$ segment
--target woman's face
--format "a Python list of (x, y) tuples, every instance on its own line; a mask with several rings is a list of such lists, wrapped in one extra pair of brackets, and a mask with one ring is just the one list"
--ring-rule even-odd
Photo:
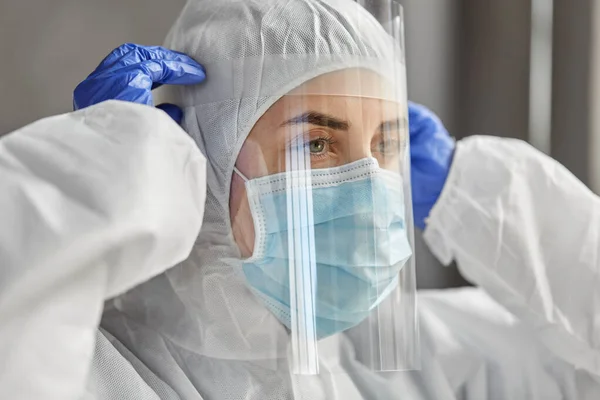
[[(278, 100), (260, 119), (254, 126), (239, 153), (236, 166), (249, 180), (290, 170), (286, 165), (287, 154), (292, 151), (301, 151), (313, 169), (336, 167), (369, 157), (377, 158), (380, 167), (399, 172), (407, 139), (407, 122), (406, 107), (400, 107), (397, 102), (382, 99), (386, 85), (379, 76), (366, 70), (346, 70), (321, 76), (310, 81)], [(244, 258), (252, 256), (254, 244), (254, 227), (243, 179), (234, 172), (231, 183), (230, 212), (234, 238)]]

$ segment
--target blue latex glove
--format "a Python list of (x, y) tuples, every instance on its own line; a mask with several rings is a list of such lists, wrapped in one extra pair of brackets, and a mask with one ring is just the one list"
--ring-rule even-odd
[(424, 229), (426, 224), (426, 219), (441, 193), (449, 172), (455, 147), (455, 142), (450, 136), (437, 116), (424, 106), (409, 102), (409, 120), (411, 163), (411, 177), (413, 208), (415, 223), (419, 228)]
[[(111, 52), (88, 77), (75, 88), (73, 98), (73, 106), (75, 110), (87, 107), (108, 100), (120, 100), (149, 105), (153, 105), (151, 90), (165, 84), (188, 85), (201, 83), (205, 78), (205, 71), (203, 67), (187, 55), (157, 46), (144, 46), (128, 43), (122, 45)], [(165, 103), (157, 106), (171, 116), (177, 123), (181, 122), (183, 114), (180, 108), (172, 104)]]

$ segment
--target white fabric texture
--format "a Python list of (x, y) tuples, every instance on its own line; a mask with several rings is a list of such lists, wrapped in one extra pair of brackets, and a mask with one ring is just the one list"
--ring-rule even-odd
[(474, 137), (460, 142), (452, 172), (440, 199), (432, 211), (425, 237), (429, 245), (439, 259), (445, 263), (456, 260), (463, 275), (481, 287), (522, 321), (527, 321), (542, 342), (558, 356), (575, 366), (600, 377), (600, 199), (588, 189), (562, 166), (521, 141)]
[[(477, 326), (462, 329), (474, 331), (456, 340), (462, 357), (455, 357), (459, 365), (441, 364), (433, 350), (446, 351), (444, 338), (438, 338), (432, 324), (424, 323), (424, 370), (420, 373), (376, 375), (355, 359), (355, 350), (347, 335), (338, 335), (319, 342), (322, 374), (314, 378), (290, 375), (286, 359), (287, 333), (281, 324), (251, 293), (239, 271), (240, 256), (231, 236), (228, 205), (230, 180), (237, 154), (251, 127), (277, 98), (298, 85), (322, 73), (374, 60), (388, 60), (392, 54), (377, 23), (365, 12), (362, 21), (352, 20), (357, 4), (344, 0), (251, 0), (191, 1), (186, 6), (169, 35), (166, 46), (189, 54), (207, 67), (207, 83), (198, 87), (176, 88), (170, 95), (185, 111), (184, 127), (194, 139), (209, 161), (207, 173), (207, 200), (202, 231), (189, 258), (181, 264), (113, 301), (106, 309), (102, 324), (134, 357), (185, 399), (272, 399), (401, 398), (408, 392), (415, 398), (452, 398), (463, 389), (474, 399), (515, 382), (508, 377), (484, 372), (489, 360), (470, 344), (478, 337)], [(532, 351), (536, 371), (545, 370), (539, 359), (544, 353), (528, 336), (515, 333), (512, 341), (523, 340)], [(524, 387), (533, 388), (541, 381), (530, 373), (518, 389), (502, 392), (517, 396), (497, 398), (526, 398), (535, 391), (517, 390)], [(511, 377), (529, 373), (513, 359), (499, 364), (502, 370)], [(475, 251), (468, 236), (480, 228), (476, 226), (463, 231), (464, 241), (460, 243), (465, 252)], [(432, 218), (430, 236), (441, 230), (435, 219), (451, 218), (454, 212), (449, 206), (446, 212)], [(460, 361), (470, 354), (478, 367), (461, 375)], [(429, 240), (438, 255), (446, 242)], [(438, 318), (447, 329), (452, 332), (452, 320)], [(465, 387), (472, 378), (486, 387)], [(328, 374), (333, 368), (345, 370), (346, 374)], [(562, 385), (552, 396), (561, 394)], [(485, 378), (472, 377), (476, 372)], [(502, 242), (488, 242), (500, 246)], [(503, 310), (497, 305), (492, 310)]]
[[(0, 139), (0, 216), (13, 230), (0, 229), (1, 280), (0, 305), (0, 352), (4, 361), (0, 374), (0, 397), (24, 399), (403, 399), (479, 400), (483, 399), (540, 400), (566, 399), (589, 400), (600, 398), (598, 377), (587, 358), (596, 354), (597, 286), (576, 283), (581, 276), (597, 281), (597, 260), (589, 254), (598, 241), (593, 229), (599, 201), (564, 168), (519, 141), (481, 137), (460, 141), (444, 193), (433, 211), (426, 236), (433, 251), (446, 262), (455, 257), (466, 275), (497, 298), (493, 301), (481, 288), (421, 292), (418, 317), (421, 327), (422, 371), (374, 375), (354, 360), (352, 347), (343, 335), (325, 340), (332, 360), (336, 359), (350, 373), (302, 380), (291, 379), (245, 362), (200, 357), (107, 305), (104, 320), (121, 321), (128, 337), (121, 341), (105, 330), (95, 331), (104, 298), (131, 287), (184, 258), (200, 224), (197, 203), (203, 202), (203, 159), (190, 139), (163, 113), (148, 107), (118, 102), (108, 102), (77, 112), (40, 121)], [(520, 291), (520, 282), (510, 281), (510, 272), (530, 279), (529, 286), (552, 294), (539, 309), (536, 292)], [(560, 239), (547, 246), (524, 235), (535, 227), (541, 240), (546, 235)], [(182, 323), (176, 306), (166, 315), (154, 316), (166, 323)], [(526, 249), (504, 246), (504, 237), (526, 245)], [(565, 274), (553, 262), (569, 257)], [(76, 263), (61, 263), (56, 254), (63, 254)], [(564, 343), (546, 340), (556, 331)], [(572, 351), (570, 342), (585, 347), (585, 352)], [(532, 212), (542, 203), (553, 212)], [(569, 308), (570, 301), (578, 302), (578, 314)], [(155, 295), (160, 297), (162, 286), (155, 284)], [(514, 290), (502, 292), (506, 281)], [(131, 232), (130, 240), (122, 240), (124, 232)], [(149, 282), (164, 282), (164, 274)], [(567, 217), (554, 210), (569, 210)], [(557, 225), (556, 217), (569, 218)], [(502, 231), (504, 236), (484, 236)], [(565, 317), (558, 319), (544, 309)]]
[[(140, 359), (184, 399), (461, 399), (471, 400), (492, 399), (530, 400), (579, 399), (590, 400), (600, 398), (600, 386), (597, 373), (586, 368), (579, 352), (562, 349), (545, 339), (551, 319), (539, 322), (552, 315), (518, 311), (514, 306), (535, 297), (535, 292), (518, 292), (520, 281), (510, 282), (514, 290), (492, 299), (484, 290), (494, 294), (506, 286), (498, 280), (482, 279), (487, 273), (494, 272), (499, 276), (532, 276), (530, 284), (541, 289), (550, 281), (554, 282), (552, 301), (547, 306), (555, 310), (566, 309), (560, 294), (567, 290), (573, 291), (568, 297), (588, 307), (586, 312), (570, 320), (574, 326), (590, 327), (597, 318), (597, 310), (589, 305), (597, 296), (598, 287), (581, 285), (581, 289), (568, 287), (583, 274), (595, 269), (596, 275), (587, 277), (593, 281), (597, 278), (596, 260), (591, 257), (581, 258), (574, 256), (597, 244), (596, 235), (582, 233), (577, 244), (567, 240), (542, 247), (543, 242), (528, 240), (530, 229), (536, 228), (540, 236), (559, 234), (555, 219), (556, 212), (534, 213), (535, 206), (545, 202), (548, 210), (568, 209), (567, 204), (578, 204), (581, 215), (594, 215), (599, 208), (598, 199), (561, 166), (522, 142), (505, 139), (479, 137), (459, 142), (450, 176), (441, 198), (433, 211), (426, 235), (432, 249), (445, 263), (456, 257), (462, 270), (481, 288), (421, 292), (419, 299), (419, 321), (421, 328), (422, 371), (376, 374), (366, 369), (354, 358), (355, 350), (345, 334), (323, 340), (321, 348), (329, 352), (328, 360), (338, 363), (347, 373), (301, 378), (259, 367), (256, 363), (215, 358), (199, 355), (118, 312), (109, 311), (106, 318), (127, 327), (121, 331), (126, 347), (134, 349), (135, 356), (125, 355), (135, 365)], [(581, 344), (587, 349), (583, 356), (596, 353), (595, 332), (571, 330), (563, 339)], [(571, 254), (571, 268), (556, 280), (553, 258)], [(575, 218), (559, 227), (572, 231), (590, 232), (588, 221)], [(525, 249), (508, 248), (511, 239), (529, 246)], [(486, 232), (504, 232), (502, 237), (483, 236), (488, 240), (478, 240)], [(533, 274), (532, 265), (544, 269), (545, 274)], [(523, 305), (523, 310), (535, 310), (536, 302)], [(162, 285), (158, 281), (154, 289), (159, 290)], [(534, 256), (538, 263), (528, 263)], [(472, 263), (476, 256), (482, 262)], [(178, 310), (172, 312), (179, 318)]]
[(205, 159), (185, 132), (163, 112), (150, 107), (115, 101), (111, 101), (76, 112), (40, 120), (0, 139), (0, 329), (0, 399), (73, 399), (81, 395), (87, 378), (104, 301), (129, 289), (169, 268), (187, 257), (201, 225), (205, 195)]

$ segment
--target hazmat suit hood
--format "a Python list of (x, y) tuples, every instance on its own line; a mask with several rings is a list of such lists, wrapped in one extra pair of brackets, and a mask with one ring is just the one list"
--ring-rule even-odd
[[(233, 168), (240, 149), (254, 124), (276, 100), (301, 84), (323, 74), (347, 68), (368, 68), (386, 76), (399, 61), (393, 40), (372, 15), (355, 2), (348, 0), (189, 0), (165, 41), (165, 47), (188, 54), (206, 67), (207, 82), (196, 86), (167, 88), (162, 97), (184, 108), (184, 120), (182, 126), (195, 141), (207, 159), (207, 195), (203, 225), (192, 252), (186, 261), (111, 302), (104, 315), (103, 325), (164, 379), (170, 380), (183, 363), (195, 386), (203, 386), (218, 373), (240, 382), (241, 392), (263, 380), (270, 380), (274, 393), (289, 386), (289, 370), (281, 376), (264, 371), (285, 371), (281, 356), (287, 352), (288, 331), (249, 290), (242, 272), (240, 253), (233, 239), (229, 212), (229, 194)], [(281, 392), (271, 398), (282, 398)]]

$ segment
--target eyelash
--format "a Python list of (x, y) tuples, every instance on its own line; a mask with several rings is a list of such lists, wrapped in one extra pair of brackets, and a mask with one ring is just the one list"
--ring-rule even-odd
[(314, 138), (311, 139), (305, 143), (305, 148), (309, 147), (311, 143), (318, 142), (320, 141), (325, 143), (326, 147), (325, 148), (321, 153), (317, 154), (315, 154), (311, 153), (311, 157), (319, 159), (324, 158), (326, 158), (331, 146), (332, 146), (337, 142), (330, 136), (326, 136), (325, 135)]

